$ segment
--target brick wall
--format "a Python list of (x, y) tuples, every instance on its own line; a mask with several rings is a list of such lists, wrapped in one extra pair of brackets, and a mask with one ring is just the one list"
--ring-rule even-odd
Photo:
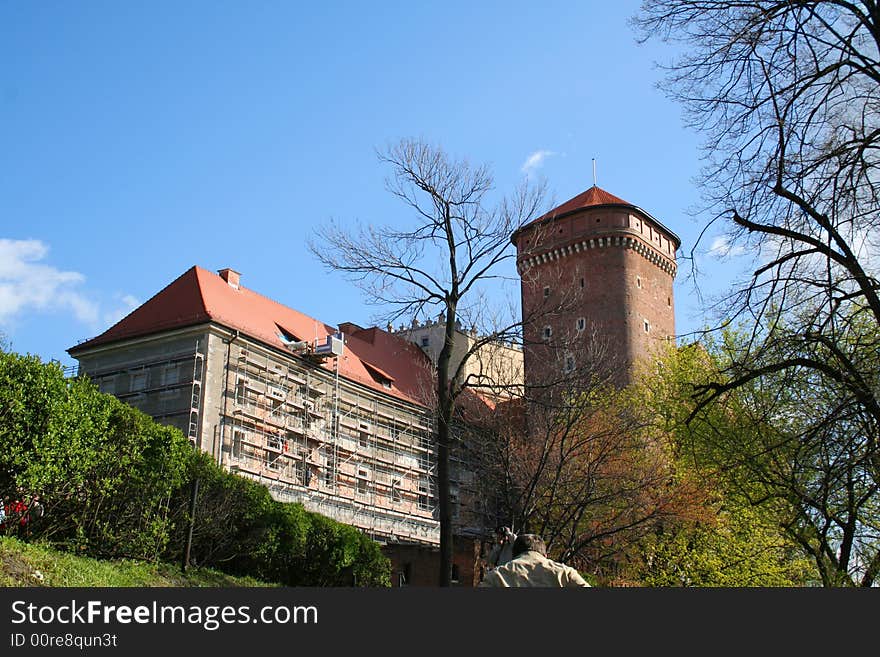
[(648, 218), (632, 209), (599, 207), (586, 209), (521, 232), (517, 239), (521, 284), (523, 319), (527, 322), (524, 335), (526, 381), (530, 385), (551, 381), (568, 366), (582, 364), (584, 359), (600, 359), (619, 374), (619, 383), (628, 383), (635, 362), (647, 356), (654, 346), (674, 337), (674, 244), (669, 235)]
[[(388, 544), (383, 547), (383, 552), (392, 562), (392, 586), (411, 586), (434, 587), (438, 585), (439, 565), (439, 549), (426, 546), (401, 544)], [(457, 581), (452, 586), (473, 587), (481, 580), (481, 551), (485, 549), (481, 540), (454, 536), (453, 553), (454, 574), (458, 574)]]

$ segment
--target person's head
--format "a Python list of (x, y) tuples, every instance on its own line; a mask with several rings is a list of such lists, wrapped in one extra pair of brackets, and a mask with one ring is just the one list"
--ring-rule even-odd
[(507, 526), (501, 525), (496, 528), (495, 533), (497, 540), (503, 540), (509, 537), (511, 533), (511, 531)]
[(512, 555), (514, 558), (528, 551), (533, 551), (537, 552), (543, 556), (546, 556), (546, 546), (542, 538), (535, 534), (519, 534), (513, 544), (512, 551)]

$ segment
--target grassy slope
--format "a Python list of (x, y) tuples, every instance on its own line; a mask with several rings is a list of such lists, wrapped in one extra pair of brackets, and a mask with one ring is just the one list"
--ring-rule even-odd
[(194, 568), (182, 573), (179, 566), (165, 563), (156, 564), (130, 560), (117, 560), (107, 561), (88, 558), (57, 551), (43, 545), (26, 543), (10, 537), (0, 537), (0, 587), (34, 586), (81, 587), (230, 587), (275, 586), (247, 578), (230, 576), (213, 570)]

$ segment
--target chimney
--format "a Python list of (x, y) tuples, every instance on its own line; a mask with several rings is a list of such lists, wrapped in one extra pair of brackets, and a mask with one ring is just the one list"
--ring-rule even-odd
[(240, 273), (229, 268), (225, 268), (218, 271), (218, 273), (223, 280), (232, 288), (238, 289), (240, 285)]

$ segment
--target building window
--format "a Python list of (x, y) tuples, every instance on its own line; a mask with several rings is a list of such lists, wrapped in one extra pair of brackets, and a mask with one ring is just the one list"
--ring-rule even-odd
[(359, 433), (358, 443), (360, 448), (365, 448), (363, 449), (369, 448), (369, 434), (365, 431), (362, 428)]
[(132, 392), (136, 392), (145, 390), (147, 386), (147, 371), (143, 371), (135, 373), (131, 376), (130, 391)]
[(117, 376), (114, 375), (101, 379), (99, 386), (99, 390), (103, 393), (110, 394), (114, 394), (116, 390), (116, 377)]
[(357, 495), (368, 495), (369, 477), (369, 471), (365, 469), (359, 468), (357, 472)]
[(238, 379), (236, 383), (235, 392), (235, 396), (234, 400), (236, 404), (243, 404), (247, 402), (246, 395), (246, 379)]
[(323, 471), (322, 483), (323, 483), (325, 487), (332, 488), (335, 480), (336, 464), (336, 456), (332, 447), (327, 447), (325, 450), (325, 467)]
[(667, 300), (667, 304), (670, 309), (672, 307), (671, 298), (672, 297), (668, 297)]
[(585, 286), (585, 280), (582, 276), (580, 279), (580, 288), (582, 288), (582, 290)]
[(543, 339), (547, 340), (551, 338), (552, 334), (552, 327), (548, 326), (545, 326), (543, 330)]
[(421, 339), (421, 345), (424, 349), (425, 348), (429, 346), (429, 337), (424, 335)]
[(171, 364), (165, 366), (162, 373), (162, 384), (166, 386), (177, 384), (179, 381), (179, 368), (177, 364)]
[(543, 295), (545, 299), (549, 297), (550, 295), (550, 288), (549, 286), (545, 286), (543, 289)]
[(459, 568), (458, 564), (453, 563), (451, 566), (451, 580), (454, 584), (459, 582)]
[(575, 367), (575, 358), (571, 355), (566, 355), (565, 360), (565, 372), (570, 373), (574, 371)]
[(641, 278), (637, 276), (637, 288), (641, 288), (642, 286)]
[(584, 331), (586, 326), (586, 323), (585, 318), (578, 318), (576, 323), (576, 327), (577, 331)]
[(391, 501), (395, 503), (399, 503), (402, 501), (401, 486), (401, 479), (392, 479), (391, 483), (390, 492)]
[(311, 472), (305, 454), (301, 454), (293, 461), (294, 475), (297, 482), (308, 487), (311, 479)]
[(426, 479), (420, 479), (418, 486), (418, 508), (421, 510), (431, 510), (430, 499), (430, 482)]
[(234, 430), (233, 433), (232, 456), (235, 458), (241, 458), (241, 449), (245, 436), (243, 431), (239, 430)]
[(644, 332), (648, 333), (650, 328), (650, 326), (648, 320), (644, 320)]

